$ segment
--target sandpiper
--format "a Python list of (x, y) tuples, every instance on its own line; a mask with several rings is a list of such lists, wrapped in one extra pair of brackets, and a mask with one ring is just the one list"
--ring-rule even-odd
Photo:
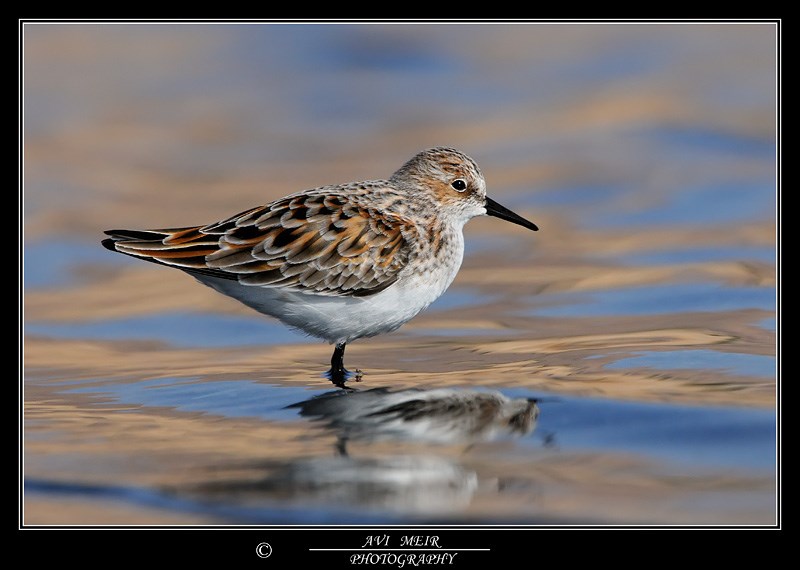
[(353, 375), (343, 365), (345, 345), (357, 339), (394, 331), (436, 300), (450, 286), (462, 263), (464, 249), (463, 224), (479, 215), (494, 216), (536, 231), (538, 226), (487, 197), (485, 180), (475, 160), (452, 148), (438, 147), (419, 152), (386, 180), (373, 180), (320, 187), (302, 191), (208, 225), (156, 230), (108, 230), (103, 245), (110, 250), (183, 270), (202, 283), (288, 325), (336, 345), (327, 376), (338, 387)]

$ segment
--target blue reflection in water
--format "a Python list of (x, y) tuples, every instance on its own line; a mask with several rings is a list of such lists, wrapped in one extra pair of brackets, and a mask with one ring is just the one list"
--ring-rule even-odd
[(679, 127), (662, 125), (657, 128), (641, 129), (637, 132), (642, 138), (661, 143), (674, 151), (681, 151), (704, 154), (715, 153), (772, 159), (776, 156), (776, 146), (773, 138), (755, 136), (729, 130), (723, 131), (704, 126), (685, 126)]
[(654, 224), (717, 224), (725, 222), (750, 221), (761, 219), (769, 219), (775, 215), (775, 187), (771, 180), (761, 182), (721, 182), (713, 185), (683, 188), (679, 191), (667, 194), (665, 202), (660, 202), (645, 210), (607, 212), (600, 216), (593, 216), (591, 222), (596, 227), (605, 225), (632, 227)]
[(773, 264), (776, 260), (776, 247), (737, 245), (734, 246), (704, 247), (696, 246), (684, 249), (675, 249), (652, 251), (642, 251), (614, 257), (622, 262), (634, 265), (648, 265), (694, 263), (718, 261), (735, 261), (752, 260)]
[[(513, 208), (572, 207), (570, 213), (579, 217), (582, 225), (592, 228), (605, 227), (634, 227), (652, 224), (669, 225), (705, 225), (744, 221), (748, 222), (774, 219), (777, 193), (774, 171), (768, 164), (774, 160), (776, 149), (774, 139), (700, 127), (676, 128), (666, 124), (653, 127), (627, 130), (616, 135), (618, 145), (630, 145), (633, 152), (641, 152), (644, 157), (658, 156), (669, 161), (686, 165), (701, 161), (716, 160), (724, 165), (744, 158), (764, 160), (765, 168), (746, 179), (726, 177), (724, 167), (717, 179), (667, 188), (657, 193), (659, 200), (639, 202), (642, 192), (641, 181), (620, 179), (609, 182), (600, 180), (588, 184), (575, 180), (556, 186), (538, 188), (535, 192), (520, 188), (520, 193), (505, 199), (508, 206)], [(555, 152), (563, 154), (556, 141), (548, 140), (546, 147), (536, 150), (541, 153)], [(586, 135), (581, 141), (594, 150), (598, 143)]]
[(199, 347), (263, 345), (305, 342), (319, 342), (291, 329), (268, 317), (248, 318), (222, 315), (187, 313), (171, 313), (154, 315), (78, 323), (52, 323), (34, 322), (25, 324), (25, 333), (50, 337), (113, 340), (159, 340), (178, 347)]
[(522, 193), (510, 198), (506, 198), (504, 204), (511, 208), (541, 207), (556, 208), (563, 208), (569, 206), (576, 206), (581, 207), (575, 211), (590, 209), (593, 216), (596, 209), (591, 206), (607, 204), (623, 196), (628, 190), (626, 186), (618, 184), (595, 184), (574, 184), (566, 186), (547, 187), (539, 190), (535, 193)]
[(757, 325), (763, 328), (771, 331), (776, 332), (777, 328), (777, 321), (776, 317), (771, 317), (762, 320), (757, 323)]
[(72, 388), (66, 389), (64, 393), (96, 394), (111, 398), (120, 404), (159, 407), (169, 407), (182, 412), (197, 412), (230, 417), (258, 417), (266, 420), (283, 421), (298, 419), (297, 410), (285, 410), (287, 406), (324, 392), (327, 381), (320, 375), (320, 389), (315, 391), (301, 388), (271, 386), (251, 380), (200, 381), (193, 378), (167, 378)]
[[(560, 396), (554, 400), (544, 396), (539, 405), (541, 410), (536, 435), (552, 434), (559, 450), (599, 450), (637, 453), (673, 462), (683, 466), (708, 467), (718, 465), (742, 468), (771, 469), (775, 467), (776, 423), (774, 411), (748, 408), (688, 406)], [(517, 397), (530, 394), (518, 389), (503, 390), (508, 396)]]
[(107, 251), (100, 244), (101, 234), (98, 234), (98, 239), (96, 243), (66, 239), (60, 239), (41, 241), (25, 244), (23, 264), (24, 284), (26, 289), (31, 288), (61, 286), (70, 284), (78, 276), (77, 267), (84, 264), (90, 264), (110, 266), (123, 266), (132, 262), (124, 256)]
[(660, 352), (652, 351), (640, 352), (635, 356), (621, 359), (605, 367), (609, 369), (619, 369), (636, 367), (653, 368), (664, 370), (687, 369), (712, 369), (723, 370), (742, 375), (763, 376), (771, 377), (775, 375), (775, 357), (771, 356), (725, 352), (710, 350), (676, 350)]
[(775, 311), (775, 289), (766, 287), (727, 287), (712, 283), (679, 283), (638, 287), (603, 291), (559, 294), (546, 296), (549, 302), (560, 303), (556, 306), (538, 307), (527, 313), (536, 316), (568, 317), (573, 316), (603, 316), (661, 314), (684, 312), (725, 311), (754, 308), (770, 311)]

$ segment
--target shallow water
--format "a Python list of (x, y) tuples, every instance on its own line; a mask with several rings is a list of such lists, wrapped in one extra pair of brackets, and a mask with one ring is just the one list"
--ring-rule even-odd
[[(25, 27), (23, 470), (24, 524), (373, 524), (426, 523), (589, 525), (770, 525), (776, 522), (776, 354), (775, 29), (769, 25), (38, 25)], [(303, 188), (350, 180), (385, 177), (419, 149), (440, 144), (456, 145), (479, 161), (494, 199), (539, 224), (536, 235), (492, 218), (467, 224), (465, 264), (449, 292), (400, 331), (348, 345), (347, 366), (366, 372), (351, 394), (337, 393), (323, 377), (331, 349), (216, 294), (181, 273), (112, 254), (99, 245), (103, 230), (114, 227), (169, 227), (206, 223)], [(488, 395), (503, 405), (473, 407)], [(333, 408), (306, 412), (329, 397)]]

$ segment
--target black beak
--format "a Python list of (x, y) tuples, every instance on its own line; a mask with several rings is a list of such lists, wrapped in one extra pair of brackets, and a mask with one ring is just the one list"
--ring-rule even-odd
[(496, 217), (522, 226), (534, 231), (538, 231), (538, 227), (533, 223), (529, 221), (487, 197), (485, 206), (487, 215)]

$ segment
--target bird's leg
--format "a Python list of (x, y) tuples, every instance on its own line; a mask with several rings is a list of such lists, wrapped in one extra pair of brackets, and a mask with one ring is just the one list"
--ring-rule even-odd
[(337, 343), (331, 360), (331, 369), (328, 371), (327, 376), (333, 384), (344, 389), (346, 380), (353, 375), (346, 369), (345, 369), (343, 361), (346, 344), (344, 341), (340, 343)]

